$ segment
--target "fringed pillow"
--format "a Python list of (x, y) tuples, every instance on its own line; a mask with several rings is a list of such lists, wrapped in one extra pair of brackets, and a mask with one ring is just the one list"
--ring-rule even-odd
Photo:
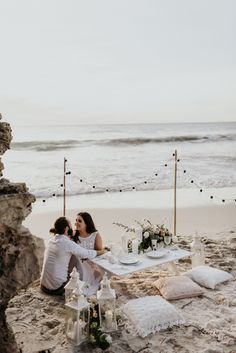
[(230, 273), (214, 268), (207, 266), (199, 266), (189, 271), (184, 274), (190, 278), (197, 283), (207, 288), (213, 289), (217, 286), (216, 285), (232, 279), (233, 277)]
[(146, 337), (147, 335), (152, 334), (161, 330), (166, 329), (175, 325), (179, 325), (184, 323), (184, 318), (177, 310), (174, 306), (161, 297), (157, 295), (158, 296), (148, 296), (136, 299), (129, 300), (124, 306), (123, 309), (124, 314), (126, 315), (132, 324), (134, 329), (134, 333), (142, 337)]
[(161, 278), (154, 282), (153, 285), (158, 289), (161, 294), (165, 299), (170, 300), (180, 299), (198, 296), (203, 295), (204, 291), (201, 287), (186, 276), (172, 276), (174, 277), (169, 277)]

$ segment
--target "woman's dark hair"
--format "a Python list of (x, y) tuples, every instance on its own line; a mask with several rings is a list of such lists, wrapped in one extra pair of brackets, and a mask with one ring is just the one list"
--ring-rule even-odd
[(90, 214), (86, 212), (81, 212), (77, 214), (82, 217), (86, 225), (86, 229), (87, 233), (91, 234), (92, 233), (97, 231), (94, 224), (93, 220)]
[(50, 229), (50, 233), (59, 234), (64, 234), (66, 226), (67, 227), (71, 228), (70, 227), (70, 226), (69, 222), (66, 217), (60, 217), (55, 221), (54, 226), (55, 227)]

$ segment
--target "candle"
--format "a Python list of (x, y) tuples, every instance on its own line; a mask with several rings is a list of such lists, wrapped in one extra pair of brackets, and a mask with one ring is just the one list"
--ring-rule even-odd
[(123, 249), (127, 254), (128, 250), (128, 244), (129, 238), (128, 234), (124, 233), (121, 235), (122, 250)]
[(133, 239), (132, 242), (132, 252), (136, 254), (138, 254), (139, 240), (137, 239)]
[(73, 321), (70, 317), (68, 320), (67, 326), (67, 330), (66, 333), (68, 338), (74, 340), (75, 338), (75, 329)]
[(105, 320), (106, 328), (108, 328), (108, 329), (112, 327), (112, 324), (113, 314), (111, 310), (107, 310), (105, 313)]
[(135, 231), (136, 238), (140, 240), (141, 242), (142, 238), (142, 228), (136, 228)]

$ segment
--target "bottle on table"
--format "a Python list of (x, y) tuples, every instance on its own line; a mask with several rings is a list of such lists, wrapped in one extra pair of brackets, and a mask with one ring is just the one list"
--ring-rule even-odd
[(191, 258), (192, 266), (192, 268), (206, 264), (205, 263), (205, 250), (204, 245), (201, 241), (197, 233), (196, 231), (196, 233), (190, 247), (191, 247), (191, 251), (193, 254)]

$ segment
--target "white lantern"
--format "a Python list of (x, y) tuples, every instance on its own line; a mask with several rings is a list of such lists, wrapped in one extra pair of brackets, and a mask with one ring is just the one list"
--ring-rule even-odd
[(80, 345), (83, 342), (89, 337), (89, 331), (90, 309), (90, 305), (82, 293), (81, 288), (78, 282), (76, 289), (72, 292), (72, 296), (69, 301), (65, 304), (66, 310), (66, 335), (69, 341), (70, 341), (76, 346)]
[(196, 232), (196, 236), (195, 234), (194, 239), (191, 245), (191, 251), (193, 254), (191, 258), (192, 266), (193, 268), (197, 266), (200, 266), (205, 264), (205, 251), (204, 246), (201, 242)]
[(76, 288), (78, 283), (81, 289), (81, 291), (85, 284), (85, 282), (81, 281), (80, 282), (80, 277), (79, 273), (76, 268), (77, 267), (74, 267), (70, 275), (70, 279), (68, 283), (66, 284), (64, 288), (65, 288), (65, 302), (66, 302), (71, 298), (73, 290)]
[(101, 282), (101, 288), (102, 289), (97, 292), (97, 297), (99, 309), (99, 314), (100, 326), (103, 331), (108, 332), (117, 330), (117, 324), (115, 311), (116, 305), (116, 297), (115, 290), (110, 287), (110, 281), (108, 280), (107, 273), (105, 273)]

